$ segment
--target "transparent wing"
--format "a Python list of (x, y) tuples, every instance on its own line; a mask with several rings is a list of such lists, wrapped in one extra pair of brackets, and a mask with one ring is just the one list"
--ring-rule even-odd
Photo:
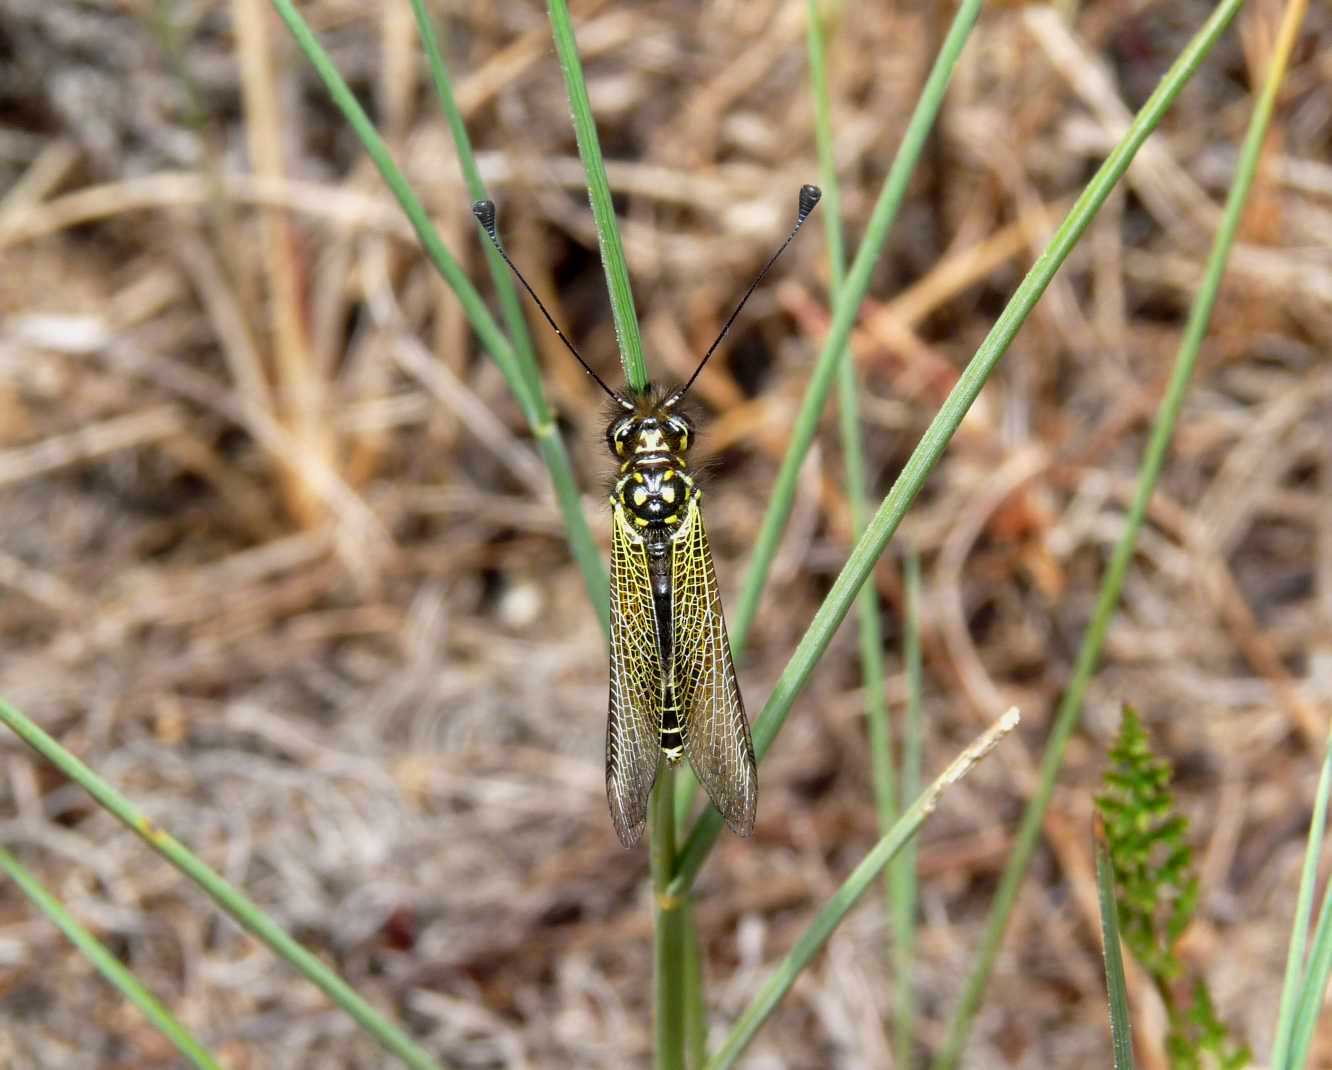
[(610, 688), (606, 754), (606, 785), (611, 817), (621, 844), (629, 848), (638, 842), (646, 822), (649, 796), (656, 774), (660, 750), (662, 716), (661, 703), (663, 670), (657, 641), (651, 584), (646, 548), (625, 517), (621, 506), (614, 510), (610, 591)]
[(757, 804), (757, 772), (750, 731), (736, 678), (711, 555), (697, 499), (693, 499), (673, 541), (672, 576), (674, 640), (673, 667), (674, 685), (681, 718), (684, 750), (697, 777), (733, 832), (744, 837), (752, 834)]

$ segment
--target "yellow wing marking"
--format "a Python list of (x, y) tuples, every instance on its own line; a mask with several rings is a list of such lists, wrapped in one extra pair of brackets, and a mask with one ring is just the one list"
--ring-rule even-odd
[(606, 752), (606, 786), (612, 820), (621, 843), (628, 848), (638, 842), (645, 826), (649, 795), (655, 778), (660, 752), (662, 716), (661, 701), (663, 668), (657, 641), (651, 584), (645, 543), (626, 515), (623, 505), (616, 503), (613, 516), (610, 591), (610, 689)]
[(713, 563), (696, 495), (691, 495), (681, 525), (672, 539), (673, 681), (680, 713), (684, 750), (696, 775), (732, 830), (745, 837), (753, 831), (757, 802), (757, 773), (750, 731), (734, 669)]

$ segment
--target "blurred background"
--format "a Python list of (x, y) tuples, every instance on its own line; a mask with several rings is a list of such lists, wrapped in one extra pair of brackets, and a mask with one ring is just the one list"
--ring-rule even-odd
[[(646, 852), (617, 846), (603, 798), (606, 650), (521, 413), (316, 78), (263, 0), (6, 0), (0, 19), (0, 691), (195, 849), (454, 1067), (645, 1066), (651, 1046), (651, 927)], [(970, 1067), (1107, 1066), (1109, 1042), (1089, 838), (1091, 807), (1122, 702), (1134, 703), (1176, 774), (1205, 888), (1184, 952), (1209, 981), (1222, 1014), (1260, 1054), (1268, 1048), (1332, 684), (1332, 12), (1310, 10), (1195, 382), (968, 1054)], [(927, 779), (1010, 702), (1023, 709), (1021, 730), (950, 793), (921, 836), (921, 926), (915, 977), (891, 976), (881, 891), (868, 895), (758, 1037), (747, 1067), (888, 1067), (893, 985), (915, 987), (922, 1053), (937, 1044), (970, 960), (1105, 565), (1212, 237), (1281, 5), (1253, 0), (1196, 76), (1029, 320), (877, 568), (893, 717), (903, 709), (901, 553), (923, 555)], [(952, 383), (1063, 213), (1212, 5), (1197, 0), (991, 5), (969, 44), (854, 334), (873, 499), (881, 499)], [(791, 221), (798, 185), (817, 178), (801, 1), (572, 4), (654, 376), (683, 379)], [(386, 1059), (339, 1013), (71, 785), (8, 736), (0, 740), (0, 836), (233, 1068), (380, 1067)], [(877, 836), (853, 618), (823, 658), (764, 767), (754, 839), (723, 837), (697, 888), (715, 1037)], [(613, 383), (621, 376), (591, 218), (544, 5), (453, 0), (433, 6), (508, 249), (588, 358)], [(724, 599), (731, 608), (828, 315), (825, 217), (817, 215), (751, 302), (697, 389), (710, 530)], [(0, 1066), (105, 1070), (178, 1066), (176, 1054), (8, 884), (0, 890)], [(451, 246), (489, 297), (478, 235), (405, 1), (313, 0), (300, 6), (384, 134)], [(948, 4), (849, 4), (831, 28), (830, 77), (848, 239), (854, 249), (950, 15)], [(757, 714), (852, 542), (832, 412), (809, 463), (739, 676)], [(599, 540), (608, 540), (602, 396), (534, 317), (544, 374)], [(1316, 1057), (1332, 1067), (1332, 1029)]]

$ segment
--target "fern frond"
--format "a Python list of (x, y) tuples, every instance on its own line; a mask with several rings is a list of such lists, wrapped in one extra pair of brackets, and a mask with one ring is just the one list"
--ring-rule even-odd
[(1196, 912), (1201, 889), (1194, 869), (1187, 819), (1175, 812), (1170, 764), (1153, 753), (1145, 730), (1133, 707), (1125, 706), (1120, 730), (1110, 752), (1111, 765), (1103, 778), (1105, 789), (1096, 799), (1116, 879), (1116, 895), (1121, 935), (1127, 947), (1152, 978), (1167, 1007), (1169, 1022), (1165, 1045), (1172, 1070), (1241, 1070), (1251, 1059), (1247, 1047), (1231, 1042), (1227, 1027), (1219, 1020), (1209, 991), (1200, 979), (1195, 981), (1187, 1004), (1175, 995), (1184, 966), (1176, 947)]

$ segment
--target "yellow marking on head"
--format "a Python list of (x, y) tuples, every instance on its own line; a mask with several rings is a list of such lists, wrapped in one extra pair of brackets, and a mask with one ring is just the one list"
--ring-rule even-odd
[(634, 519), (635, 524), (640, 527), (647, 527), (649, 522), (645, 519), (640, 517), (635, 516)]
[(639, 486), (634, 489), (633, 500), (635, 505), (641, 506), (646, 502), (648, 495), (645, 487)]
[(659, 452), (665, 449), (662, 432), (658, 430), (641, 430), (635, 448), (635, 452)]
[(666, 524), (673, 524), (679, 521), (679, 513), (675, 513), (663, 518), (663, 522)]
[(662, 488), (661, 495), (664, 501), (669, 504), (673, 503), (676, 498), (676, 493), (674, 487), (669, 485), (667, 485)]
[(668, 481), (673, 479), (675, 474), (675, 470), (671, 468), (666, 468), (663, 473), (663, 480)]
[(688, 449), (689, 436), (688, 431), (681, 432), (679, 448), (682, 453)]
[(633, 472), (633, 478), (636, 482), (641, 484), (645, 482), (645, 478), (641, 472)]

